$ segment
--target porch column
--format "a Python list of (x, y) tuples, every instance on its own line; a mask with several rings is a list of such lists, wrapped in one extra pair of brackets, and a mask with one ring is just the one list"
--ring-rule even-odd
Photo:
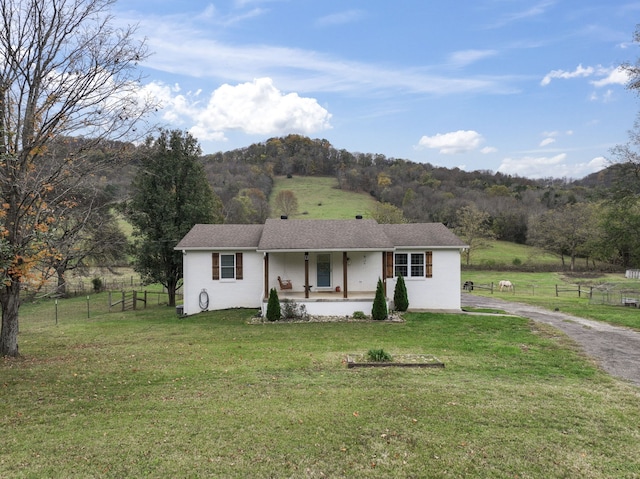
[(348, 295), (348, 286), (347, 288), (348, 280), (347, 268), (348, 264), (348, 256), (347, 252), (343, 252), (343, 298), (347, 299)]
[(382, 281), (384, 290), (385, 298), (386, 296), (386, 260), (387, 252), (383, 251), (382, 254)]
[(268, 298), (269, 294), (269, 254), (265, 252), (264, 257), (264, 298)]
[(308, 299), (309, 297), (309, 253), (305, 251), (304, 255), (305, 267), (305, 298)]

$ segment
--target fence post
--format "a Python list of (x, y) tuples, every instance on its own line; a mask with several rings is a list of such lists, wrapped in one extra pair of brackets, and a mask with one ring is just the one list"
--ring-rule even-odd
[(122, 294), (122, 311), (125, 311), (125, 293), (123, 289)]
[(558, 286), (556, 283), (555, 288), (556, 292), (556, 296), (557, 298), (559, 294), (558, 293)]
[(134, 290), (133, 293), (132, 297), (133, 305), (133, 310), (135, 311), (137, 308), (137, 291)]
[(145, 289), (144, 294), (144, 309), (146, 309), (147, 303), (147, 292)]
[(490, 285), (490, 290), (492, 295), (494, 291), (494, 285), (493, 280)]

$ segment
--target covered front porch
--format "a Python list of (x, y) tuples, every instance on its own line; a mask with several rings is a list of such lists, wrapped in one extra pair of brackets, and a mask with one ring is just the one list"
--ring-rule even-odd
[(375, 295), (376, 286), (380, 278), (386, 286), (386, 263), (387, 253), (380, 251), (325, 251), (316, 251), (264, 252), (264, 290), (261, 305), (263, 316), (265, 315), (270, 290), (275, 287), (280, 301), (287, 300), (295, 301), (299, 305), (304, 305), (308, 314), (315, 315), (350, 316), (357, 311), (370, 315)]

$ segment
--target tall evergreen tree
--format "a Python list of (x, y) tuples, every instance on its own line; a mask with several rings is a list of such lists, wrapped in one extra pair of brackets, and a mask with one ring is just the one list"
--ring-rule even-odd
[(199, 162), (200, 148), (195, 138), (178, 130), (168, 131), (162, 130), (157, 139), (148, 138), (142, 150), (140, 168), (132, 183), (132, 199), (127, 206), (126, 214), (134, 228), (134, 269), (149, 281), (161, 283), (168, 290), (170, 307), (175, 305), (175, 296), (182, 277), (182, 255), (173, 248), (181, 238), (197, 223), (222, 223), (222, 204), (207, 181), (202, 164)]
[(403, 276), (399, 276), (397, 280), (394, 292), (394, 305), (396, 310), (401, 311), (407, 311), (409, 304), (407, 291)]
[(266, 315), (268, 321), (276, 321), (280, 320), (282, 315), (281, 308), (277, 292), (275, 288), (271, 288), (268, 300)]
[(373, 320), (383, 320), (387, 319), (388, 315), (388, 311), (384, 291), (384, 287), (381, 279), (379, 279), (377, 285), (376, 291), (371, 314)]

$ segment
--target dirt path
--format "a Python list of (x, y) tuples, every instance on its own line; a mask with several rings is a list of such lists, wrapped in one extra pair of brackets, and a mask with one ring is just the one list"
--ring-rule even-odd
[(529, 318), (536, 321), (550, 325), (562, 331), (582, 347), (583, 351), (597, 361), (605, 371), (612, 375), (629, 381), (640, 387), (640, 333), (627, 328), (614, 326), (601, 322), (581, 318), (520, 303), (511, 302), (492, 297), (490, 298), (476, 296), (465, 292), (462, 296), (462, 305), (481, 308), (496, 308), (518, 316)]

